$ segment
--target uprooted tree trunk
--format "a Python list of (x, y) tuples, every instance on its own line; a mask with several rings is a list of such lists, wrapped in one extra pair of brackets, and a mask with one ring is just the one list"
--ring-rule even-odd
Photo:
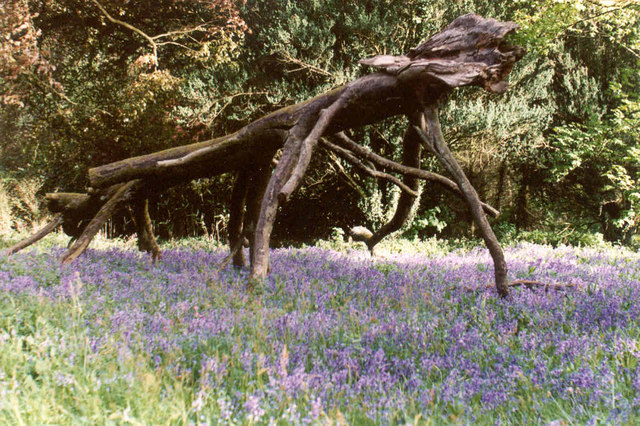
[[(416, 201), (419, 180), (434, 182), (463, 197), (469, 206), (494, 261), (496, 286), (500, 296), (508, 295), (507, 269), (503, 253), (485, 215), (497, 216), (497, 211), (481, 201), (444, 141), (438, 118), (438, 106), (454, 88), (473, 84), (492, 92), (503, 93), (507, 87), (506, 78), (513, 65), (523, 54), (523, 48), (505, 43), (504, 37), (518, 27), (512, 22), (504, 23), (469, 13), (458, 18), (443, 30), (403, 56), (377, 56), (360, 62), (378, 71), (312, 99), (274, 112), (249, 124), (234, 134), (203, 142), (127, 159), (88, 170), (90, 187), (86, 194), (48, 194), (50, 211), (62, 214), (51, 225), (27, 242), (31, 244), (62, 220), (65, 231), (76, 240), (62, 260), (67, 263), (82, 253), (101, 225), (125, 202), (133, 205), (141, 248), (157, 258), (160, 254), (152, 234), (146, 201), (152, 194), (188, 180), (231, 172), (237, 173), (230, 209), (229, 258), (237, 268), (244, 266), (243, 243), (249, 241), (251, 270), (250, 281), (263, 278), (269, 271), (269, 242), (279, 204), (286, 202), (301, 183), (318, 145), (333, 152), (366, 174), (386, 179), (403, 190), (396, 211), (390, 222), (364, 238), (372, 251), (378, 242), (405, 224)], [(409, 126), (404, 135), (402, 164), (378, 156), (349, 138), (344, 132), (397, 115), (409, 117)], [(433, 154), (441, 161), (454, 180), (420, 169), (422, 149)], [(279, 150), (281, 154), (274, 169), (270, 167)], [(401, 174), (400, 179), (391, 173)]]

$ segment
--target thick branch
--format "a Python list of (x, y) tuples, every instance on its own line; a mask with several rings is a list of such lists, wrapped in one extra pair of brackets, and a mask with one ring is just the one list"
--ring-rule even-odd
[(153, 230), (148, 208), (148, 199), (136, 201), (134, 208), (134, 220), (136, 225), (138, 240), (138, 246), (140, 251), (144, 251), (151, 254), (153, 262), (156, 262), (161, 256), (161, 251), (153, 233)]
[(95, 236), (102, 226), (111, 216), (115, 211), (121, 202), (125, 201), (135, 190), (136, 186), (140, 185), (140, 181), (136, 180), (127, 183), (120, 186), (113, 196), (105, 203), (84, 230), (82, 234), (62, 257), (61, 260), (62, 264), (67, 264), (73, 261), (85, 251), (91, 241)]
[(256, 256), (255, 243), (255, 232), (260, 213), (262, 202), (272, 174), (270, 165), (270, 161), (257, 167), (250, 176), (249, 185), (246, 201), (246, 210), (243, 227), (244, 234), (249, 241), (250, 247), (250, 257), (252, 265)]
[(73, 210), (85, 207), (89, 204), (91, 198), (88, 194), (74, 193), (49, 193), (45, 195), (47, 206), (50, 212), (55, 213), (62, 212), (66, 210)]
[(244, 237), (243, 232), (244, 210), (246, 202), (246, 198), (248, 189), (249, 171), (243, 168), (237, 175), (232, 192), (230, 208), (230, 217), (228, 229), (229, 236), (228, 241), (231, 253), (233, 259), (234, 267), (241, 268), (245, 266), (246, 261), (243, 253), (241, 249)]
[[(395, 212), (392, 218), (372, 235), (366, 244), (373, 255), (375, 246), (387, 236), (401, 229), (408, 220), (414, 207), (419, 200), (418, 197), (409, 196), (405, 193), (401, 193), (399, 197)], [(418, 169), (421, 162), (421, 147), (420, 138), (410, 125), (405, 134), (403, 140), (403, 146), (402, 159), (403, 165)], [(415, 176), (405, 174), (403, 177), (403, 183), (417, 193), (419, 189), (419, 179)], [(422, 113), (417, 113), (412, 118), (414, 121), (423, 122)]]
[(37, 232), (33, 235), (7, 249), (4, 254), (8, 256), (13, 254), (35, 243), (43, 238), (58, 227), (62, 223), (63, 215), (59, 213), (50, 222)]
[(499, 294), (504, 297), (508, 296), (509, 292), (507, 280), (507, 267), (503, 252), (497, 239), (482, 209), (480, 199), (462, 169), (454, 158), (444, 140), (438, 117), (437, 105), (429, 105), (425, 111), (425, 116), (428, 134), (420, 127), (418, 123), (414, 123), (414, 128), (423, 141), (438, 158), (455, 178), (469, 206), (473, 216), (492, 257), (494, 264), (496, 287)]
[(279, 197), (279, 202), (286, 202), (295, 189), (298, 187), (309, 165), (313, 151), (318, 142), (319, 138), (322, 136), (334, 117), (342, 108), (345, 102), (350, 96), (350, 90), (346, 89), (338, 99), (327, 108), (321, 110), (318, 119), (313, 128), (302, 142), (297, 163), (290, 177), (280, 190)]
[(195, 178), (209, 177), (236, 170), (251, 164), (262, 163), (266, 158), (271, 159), (276, 151), (282, 147), (286, 140), (288, 132), (299, 122), (317, 118), (322, 110), (329, 107), (349, 89), (349, 93), (344, 98), (345, 104), (339, 115), (334, 118), (322, 134), (332, 134), (347, 128), (358, 127), (376, 122), (388, 117), (401, 114), (405, 115), (419, 106), (415, 93), (411, 87), (400, 83), (397, 78), (381, 73), (377, 73), (360, 78), (348, 86), (330, 91), (310, 100), (277, 111), (253, 122), (234, 134), (203, 142), (169, 149), (146, 155), (127, 159), (90, 169), (89, 174), (90, 187), (100, 188), (133, 179), (155, 177), (163, 180), (170, 179), (182, 181)]
[(299, 151), (302, 139), (308, 132), (309, 124), (301, 121), (291, 130), (282, 151), (282, 155), (270, 179), (263, 196), (254, 234), (251, 270), (249, 284), (256, 279), (261, 279), (265, 277), (269, 268), (269, 241), (277, 213), (278, 201), (278, 196), (283, 186), (292, 174)]

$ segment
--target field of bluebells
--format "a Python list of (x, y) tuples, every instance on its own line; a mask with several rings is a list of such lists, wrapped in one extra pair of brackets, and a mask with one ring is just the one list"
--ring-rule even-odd
[(64, 249), (53, 247), (0, 257), (0, 424), (116, 423), (151, 424), (306, 424), (345, 423), (354, 424), (575, 424), (639, 423), (640, 415), (640, 254), (618, 248), (598, 249), (544, 246), (522, 243), (506, 250), (511, 279), (523, 278), (576, 285), (564, 291), (515, 288), (510, 300), (500, 300), (492, 287), (492, 263), (484, 248), (392, 255), (372, 259), (362, 250), (335, 251), (321, 248), (279, 249), (272, 253), (272, 272), (265, 284), (250, 292), (245, 289), (246, 271), (216, 270), (226, 253), (222, 249), (166, 248), (162, 260), (154, 267), (148, 257), (126, 247), (95, 248), (70, 266), (62, 267), (55, 261)]

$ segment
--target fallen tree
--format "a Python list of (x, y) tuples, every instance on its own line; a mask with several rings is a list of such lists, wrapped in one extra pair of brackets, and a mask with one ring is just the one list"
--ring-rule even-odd
[[(491, 92), (502, 93), (507, 89), (506, 78), (515, 63), (524, 53), (523, 48), (505, 43), (505, 36), (517, 28), (516, 24), (468, 14), (458, 18), (443, 30), (406, 54), (397, 56), (384, 55), (362, 60), (361, 64), (373, 68), (375, 72), (309, 100), (274, 112), (247, 125), (236, 133), (200, 143), (177, 147), (104, 165), (88, 170), (90, 186), (85, 194), (47, 194), (48, 208), (58, 214), (52, 223), (26, 241), (8, 250), (14, 252), (39, 239), (61, 222), (64, 230), (75, 240), (61, 260), (66, 264), (81, 254), (99, 229), (117, 209), (126, 204), (132, 205), (141, 250), (149, 251), (155, 259), (161, 255), (152, 233), (147, 200), (150, 195), (189, 180), (232, 172), (237, 173), (230, 208), (229, 237), (230, 257), (236, 267), (246, 264), (241, 248), (245, 240), (249, 241), (251, 272), (249, 282), (265, 277), (269, 268), (269, 242), (279, 203), (285, 203), (301, 183), (318, 145), (333, 152), (366, 174), (386, 179), (402, 189), (398, 205), (391, 222), (364, 238), (371, 251), (379, 241), (405, 224), (417, 198), (420, 179), (434, 182), (465, 199), (494, 261), (496, 289), (501, 296), (508, 295), (507, 269), (503, 252), (484, 213), (497, 216), (496, 210), (482, 202), (447, 146), (442, 134), (438, 117), (438, 107), (454, 88), (471, 85), (479, 86)], [(344, 132), (397, 115), (408, 116), (409, 125), (404, 135), (402, 164), (379, 156), (351, 140)], [(423, 150), (435, 155), (454, 180), (420, 169)]]

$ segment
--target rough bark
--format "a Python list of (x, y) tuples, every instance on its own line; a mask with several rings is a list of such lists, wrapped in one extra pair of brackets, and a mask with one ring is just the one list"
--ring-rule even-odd
[(420, 127), (420, 123), (415, 123), (414, 127), (430, 150), (434, 153), (457, 182), (469, 207), (493, 260), (496, 289), (501, 296), (506, 297), (509, 293), (509, 287), (507, 281), (507, 267), (503, 252), (499, 243), (482, 209), (481, 202), (475, 190), (446, 144), (441, 129), (438, 116), (438, 110), (436, 105), (430, 105), (425, 109), (426, 127), (427, 133)]
[(116, 211), (120, 204), (130, 198), (136, 187), (140, 185), (140, 180), (134, 180), (121, 185), (106, 203), (100, 209), (96, 215), (86, 227), (78, 238), (65, 254), (60, 258), (61, 264), (67, 264), (73, 261), (84, 252), (93, 238), (104, 224), (112, 215)]
[(246, 210), (245, 219), (243, 227), (245, 236), (249, 242), (250, 248), (250, 260), (253, 265), (255, 257), (255, 231), (260, 213), (263, 198), (272, 175), (269, 162), (258, 167), (252, 174), (250, 178), (250, 182), (246, 199)]
[(246, 201), (248, 186), (249, 174), (248, 170), (244, 169), (237, 174), (232, 193), (230, 208), (230, 216), (228, 228), (229, 237), (228, 241), (231, 252), (234, 267), (241, 268), (246, 266), (246, 260), (243, 252), (241, 248), (243, 243), (243, 223), (245, 214), (244, 209)]
[(323, 147), (335, 153), (340, 157), (353, 164), (360, 170), (370, 176), (376, 178), (380, 178), (386, 180), (399, 187), (404, 193), (413, 198), (418, 197), (418, 192), (405, 184), (405, 183), (394, 176), (387, 173), (381, 172), (367, 165), (350, 151), (346, 149), (331, 143), (323, 139), (322, 143)]
[(135, 201), (134, 212), (134, 218), (138, 239), (138, 247), (140, 251), (147, 252), (151, 254), (153, 262), (156, 262), (161, 256), (161, 251), (153, 233), (152, 224), (148, 208), (148, 199)]
[(305, 137), (308, 126), (306, 122), (302, 121), (291, 130), (284, 146), (282, 155), (274, 170), (263, 195), (259, 214), (257, 220), (253, 238), (253, 251), (249, 282), (266, 277), (269, 267), (269, 247), (270, 237), (276, 217), (278, 205), (278, 196), (282, 188), (291, 176), (295, 167), (295, 162), (299, 152), (301, 142)]
[[(372, 237), (366, 242), (367, 246), (372, 254), (376, 245), (387, 236), (399, 230), (405, 225), (409, 218), (416, 202), (420, 197), (409, 194), (405, 191), (400, 194), (394, 215), (389, 222), (373, 233)], [(404, 166), (419, 169), (421, 162), (421, 140), (415, 129), (411, 125), (405, 132), (403, 140), (402, 163)], [(419, 177), (408, 174), (403, 175), (403, 183), (417, 193), (419, 189)], [(421, 114), (414, 114), (409, 121), (422, 121)]]

